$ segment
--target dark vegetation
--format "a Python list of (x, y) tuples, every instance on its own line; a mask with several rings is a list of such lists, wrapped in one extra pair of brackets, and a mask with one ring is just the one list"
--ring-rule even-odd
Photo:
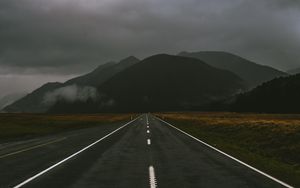
[(280, 179), (297, 187), (300, 186), (300, 127), (300, 115), (259, 114), (222, 113), (166, 113), (158, 115), (179, 128), (197, 137), (247, 163), (248, 163)]
[(261, 85), (249, 92), (244, 93), (237, 96), (236, 101), (232, 104), (231, 108), (233, 111), (246, 112), (256, 112), (279, 113), (300, 113), (300, 74), (287, 77), (281, 77), (265, 83)]

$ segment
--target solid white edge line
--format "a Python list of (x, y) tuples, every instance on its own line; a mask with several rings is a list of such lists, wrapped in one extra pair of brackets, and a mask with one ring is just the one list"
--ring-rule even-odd
[(66, 158), (51, 166), (37, 174), (31, 177), (19, 184), (13, 187), (15, 188), (19, 188), (30, 182), (35, 179), (51, 170), (52, 169), (58, 166), (72, 158), (86, 150), (93, 146), (99, 142), (105, 139), (116, 132), (130, 124), (139, 118), (139, 117), (127, 123), (120, 127), (103, 137), (98, 140), (87, 146), (75, 153)]
[(149, 139), (147, 139), (147, 144), (150, 145), (151, 145), (151, 140)]
[(155, 117), (159, 120), (163, 122), (171, 127), (184, 134), (205, 145), (206, 146), (224, 155), (241, 164), (262, 175), (288, 188), (294, 188), (294, 187), (280, 180), (279, 180), (272, 176), (244, 162), (222, 151), (216, 148), (201, 140), (189, 134), (178, 128), (163, 120), (158, 117)]
[(150, 188), (156, 188), (157, 186), (157, 184), (155, 174), (154, 167), (153, 166), (149, 166), (149, 174)]

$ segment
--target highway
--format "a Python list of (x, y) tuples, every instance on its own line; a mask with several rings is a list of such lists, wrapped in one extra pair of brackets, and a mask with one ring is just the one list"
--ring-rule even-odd
[(153, 188), (157, 187), (176, 188), (200, 187), (209, 188), (213, 187), (236, 188), (246, 187), (253, 188), (259, 187), (264, 188), (291, 187), (283, 182), (248, 166), (204, 143), (177, 129), (171, 125), (150, 114), (143, 114), (133, 121), (126, 123), (118, 123), (86, 129), (72, 131), (35, 139), (4, 144), (0, 144), (0, 187), (31, 187), (35, 188), (70, 187), (74, 188), (91, 187), (116, 188), (131, 188), (135, 187), (142, 188)]

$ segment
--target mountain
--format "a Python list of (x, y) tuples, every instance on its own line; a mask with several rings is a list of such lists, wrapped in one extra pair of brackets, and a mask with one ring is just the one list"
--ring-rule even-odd
[[(77, 77), (69, 80), (64, 83), (57, 83), (59, 82), (52, 83), (48, 83), (37, 89), (31, 93), (10, 105), (4, 108), (4, 111), (9, 112), (25, 112), (40, 113), (48, 111), (49, 107), (49, 104), (45, 102), (45, 97), (50, 93), (64, 92), (70, 95), (70, 93), (78, 90), (77, 88), (71, 87), (72, 85), (85, 86), (91, 86), (95, 87), (102, 84), (116, 74), (140, 61), (136, 58), (131, 56), (122, 60), (118, 63), (111, 62), (101, 65), (91, 72), (82, 76)], [(82, 92), (78, 93), (82, 95)]]
[(64, 85), (70, 85), (74, 84), (88, 86), (99, 86), (114, 75), (123, 70), (139, 62), (140, 60), (133, 56), (128, 57), (122, 60), (118, 63), (110, 62), (100, 66), (90, 73), (85, 75), (74, 78), (70, 80), (66, 81)]
[(238, 56), (230, 53), (217, 51), (203, 51), (201, 52), (183, 52), (179, 53), (180, 56), (193, 57), (201, 60), (214, 67), (231, 71), (237, 75), (248, 83), (249, 88), (253, 88), (266, 81), (268, 81), (281, 76), (286, 76), (287, 74), (281, 71), (275, 69), (271, 67), (267, 66), (260, 65)]
[(300, 74), (292, 75), (292, 76), (277, 78), (261, 85), (249, 92), (239, 95), (236, 100), (232, 105), (232, 110), (236, 111), (249, 112), (255, 112), (278, 113), (300, 113)]
[(295, 68), (297, 69), (291, 69), (286, 72), (290, 74), (292, 75), (297, 74), (299, 74), (300, 72), (300, 68)]
[(98, 102), (90, 102), (92, 101), (70, 103), (63, 101), (56, 104), (50, 111), (55, 113), (94, 112), (116, 112), (149, 111), (186, 110), (206, 104), (212, 101), (228, 97), (237, 93), (245, 88), (243, 80), (233, 73), (229, 71), (215, 68), (207, 64), (200, 60), (193, 58), (184, 57), (161, 54), (149, 57), (117, 74), (97, 88), (102, 97)]
[(23, 93), (14, 93), (6, 95), (1, 98), (0, 99), (0, 110), (16, 101), (17, 100), (25, 96), (27, 94)]

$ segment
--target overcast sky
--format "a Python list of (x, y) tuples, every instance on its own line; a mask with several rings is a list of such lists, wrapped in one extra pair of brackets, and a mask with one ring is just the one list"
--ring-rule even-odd
[(258, 63), (273, 66), (279, 69), (284, 70), (300, 66), (300, 2), (293, 0), (0, 0), (0, 96), (9, 93), (19, 91), (29, 91), (48, 81), (63, 81), (75, 75), (82, 74), (107, 61), (121, 59), (127, 56), (132, 55), (142, 58), (158, 53), (165, 53), (176, 54), (181, 51), (221, 50), (235, 53)]

